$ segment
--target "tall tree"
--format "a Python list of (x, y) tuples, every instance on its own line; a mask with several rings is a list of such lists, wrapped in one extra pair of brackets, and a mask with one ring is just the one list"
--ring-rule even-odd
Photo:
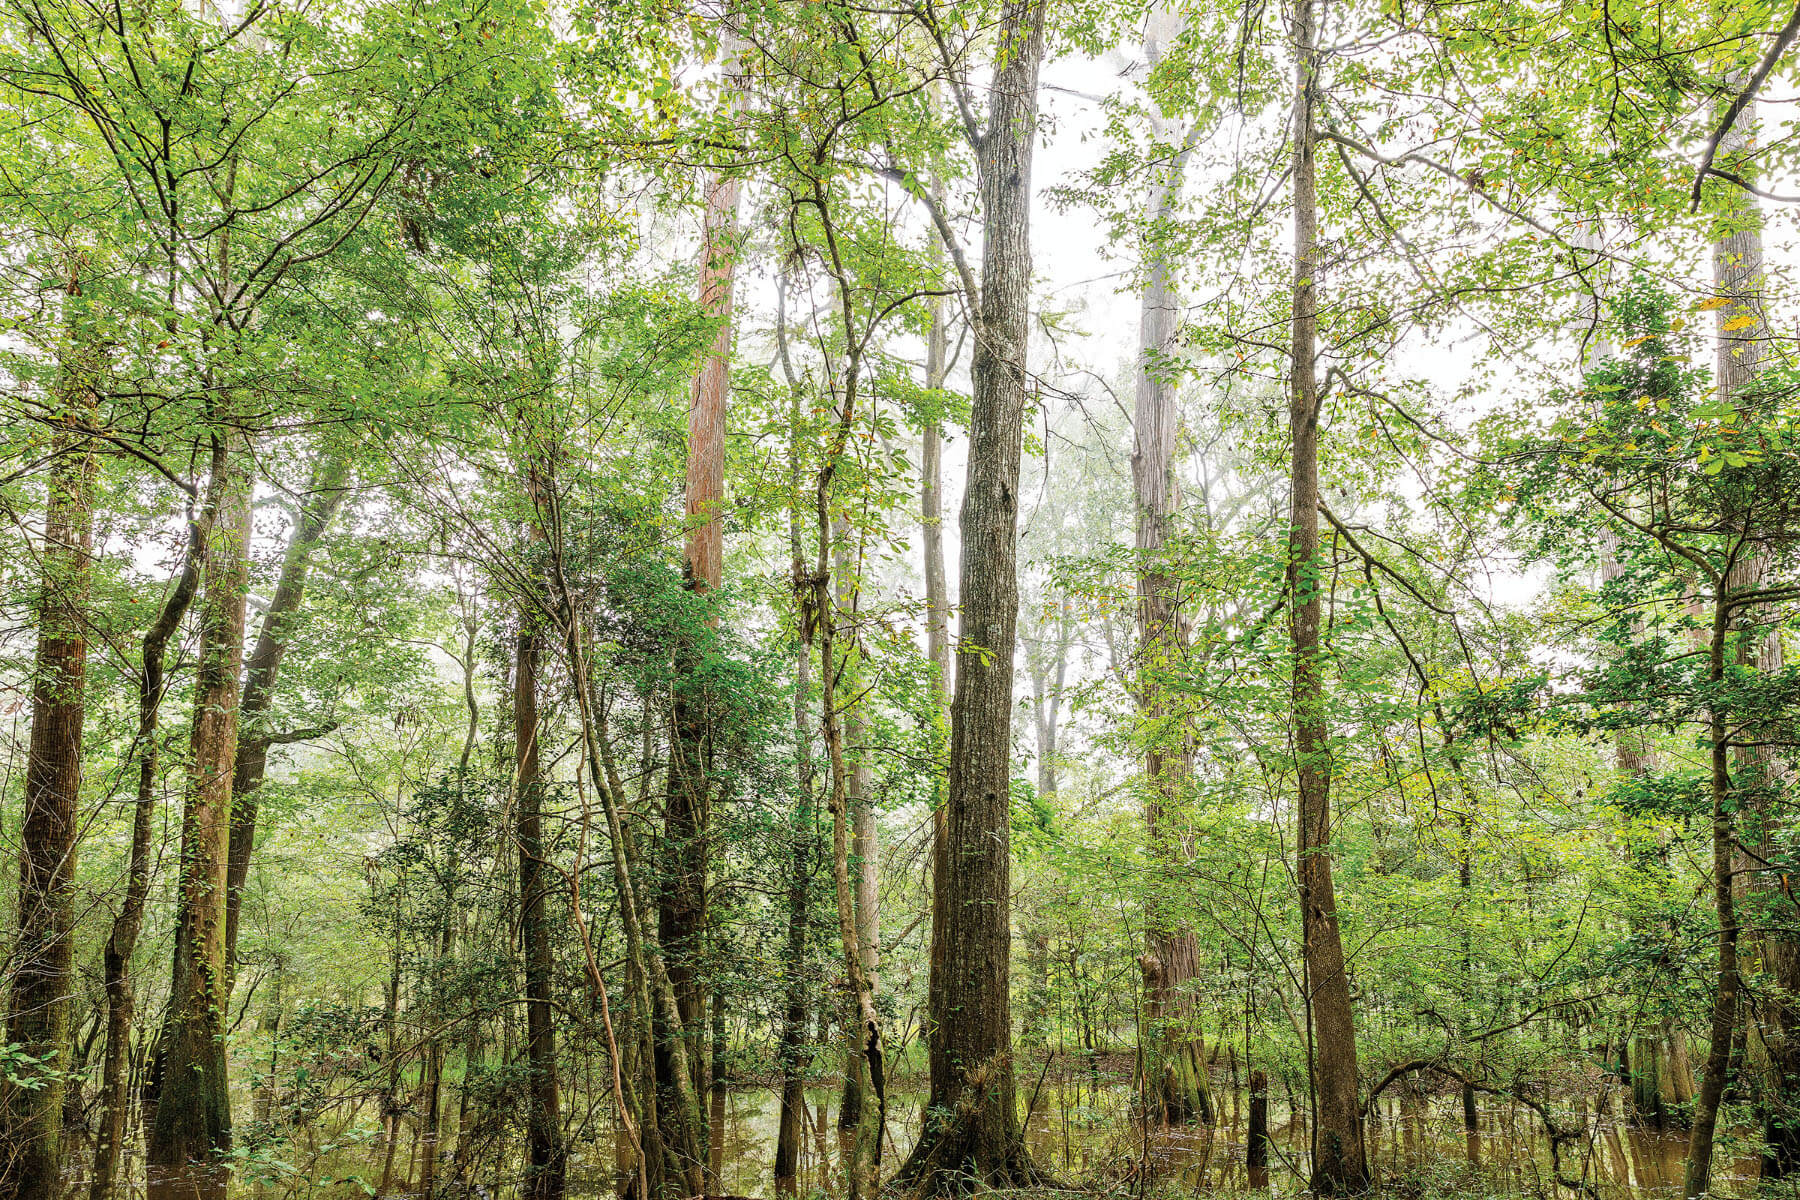
[[(1733, 887), (1744, 925), (1746, 968), (1757, 976), (1741, 1019), (1747, 1026), (1745, 1073), (1764, 1132), (1763, 1178), (1782, 1178), (1800, 1167), (1800, 1115), (1794, 1098), (1800, 1079), (1800, 938), (1791, 933), (1793, 904), (1781, 881), (1782, 829), (1789, 817), (1783, 802), (1792, 767), (1782, 760), (1779, 735), (1752, 717), (1733, 750), (1732, 769), (1740, 793), (1741, 847), (1734, 860)], [(1761, 209), (1755, 194), (1721, 180), (1720, 232), (1712, 247), (1716, 349), (1715, 381), (1719, 401), (1744, 409), (1753, 408), (1771, 334), (1767, 313)], [(1783, 671), (1784, 651), (1776, 610), (1760, 607), (1744, 614), (1748, 628), (1736, 652), (1737, 665), (1767, 678)], [(1740, 173), (1751, 168), (1757, 106), (1752, 98), (1720, 140), (1716, 159)], [(1744, 560), (1739, 587), (1761, 586), (1771, 564), (1767, 549)], [(1742, 91), (1743, 80), (1732, 78), (1732, 91)]]
[[(802, 629), (794, 630), (794, 695), (795, 799), (789, 826), (787, 877), (787, 932), (784, 959), (784, 1004), (778, 1051), (782, 1082), (773, 1174), (777, 1195), (790, 1197), (799, 1193), (799, 1169), (804, 1135), (806, 1075), (811, 1060), (805, 1045), (810, 989), (806, 973), (813, 870), (816, 857), (816, 803), (811, 719), (811, 649)], [(802, 391), (788, 351), (786, 320), (787, 278), (781, 278), (778, 298), (777, 337), (781, 363), (790, 395), (788, 535), (792, 574), (797, 579), (805, 573), (802, 521), (803, 501), (801, 466)]]
[[(525, 1057), (529, 1076), (526, 1092), (527, 1163), (523, 1191), (528, 1200), (560, 1200), (566, 1187), (566, 1153), (562, 1139), (552, 988), (553, 965), (546, 897), (555, 875), (547, 863), (543, 833), (543, 801), (545, 786), (540, 763), (539, 672), (540, 654), (535, 612), (522, 604), (514, 650), (513, 681), (515, 837), (517, 841), (521, 944), (524, 952), (526, 1025)], [(541, 508), (544, 482), (532, 468), (527, 492)], [(534, 527), (533, 542), (542, 542)]]
[[(1145, 819), (1151, 851), (1160, 863), (1178, 863), (1182, 844), (1173, 817), (1193, 770), (1192, 739), (1169, 696), (1165, 678), (1185, 652), (1178, 583), (1162, 560), (1170, 526), (1181, 506), (1176, 459), (1179, 419), (1173, 362), (1178, 307), (1166, 242), (1191, 146), (1180, 126), (1157, 113), (1152, 116), (1151, 133), (1165, 159), (1152, 167), (1146, 200), (1132, 463), (1136, 506), (1137, 596), (1140, 665), (1137, 690), (1144, 735)], [(1152, 892), (1146, 918), (1146, 945), (1141, 961), (1144, 989), (1146, 1114), (1167, 1125), (1212, 1120), (1203, 1045), (1192, 998), (1200, 966), (1196, 934)], [(1167, 9), (1152, 12), (1144, 38), (1147, 64), (1153, 73), (1162, 60), (1164, 42), (1180, 28)]]
[(70, 1008), (74, 993), (72, 904), (78, 842), (93, 536), (93, 497), (97, 462), (93, 439), (85, 430), (93, 423), (102, 353), (82, 294), (87, 262), (74, 254), (65, 259), (65, 328), (54, 401), (39, 580), (37, 639), (31, 682), (32, 711), (19, 843), (18, 931), (5, 1039), (25, 1059), (9, 1068), (0, 1084), (0, 1193), (26, 1200), (53, 1200), (61, 1194), (62, 1112), (70, 1049)]
[[(922, 431), (920, 499), (922, 555), (926, 606), (927, 656), (931, 671), (928, 691), (932, 704), (929, 715), (934, 763), (932, 795), (932, 879), (948, 871), (947, 809), (941, 772), (936, 767), (947, 753), (950, 690), (952, 686), (950, 611), (943, 533), (942, 471), (944, 446), (941, 395), (949, 376), (949, 349), (947, 305), (942, 295), (932, 297), (926, 347), (925, 382), (932, 408)], [(932, 904), (929, 976), (936, 977), (944, 941), (939, 912)], [(944, 245), (935, 237), (930, 244), (931, 266), (940, 272), (944, 264)], [(943, 208), (942, 183), (933, 181), (933, 203)]]
[[(707, 829), (711, 794), (708, 696), (702, 683), (698, 647), (683, 647), (673, 703), (672, 730), (665, 807), (665, 861), (658, 913), (658, 932), (679, 1007), (682, 1028), (663, 1030), (660, 1039), (685, 1038), (694, 1091), (704, 1096), (709, 1090), (710, 1073), (706, 1048), (706, 992), (697, 974), (707, 920)], [(741, 185), (736, 172), (723, 166), (708, 173), (699, 268), (699, 302), (717, 326), (693, 380), (688, 405), (685, 498), (687, 518), (683, 562), (686, 584), (697, 592), (716, 591), (722, 582), (725, 456), (731, 353), (734, 337), (732, 314)], [(735, 111), (741, 91), (739, 37), (728, 19), (719, 40), (728, 111)], [(669, 1054), (662, 1049), (657, 1057), (665, 1076), (659, 1094), (667, 1094)]]
[(1010, 819), (1011, 731), (1017, 611), (1017, 503), (1027, 382), (1031, 256), (1029, 223), (1040, 66), (1044, 51), (1045, 0), (1007, 0), (999, 18), (986, 126), (974, 131), (983, 232), (979, 294), (968, 296), (974, 327), (973, 390), (961, 532), (961, 609), (943, 843), (933, 884), (933, 959), (929, 993), (929, 1091), (924, 1128), (898, 1180), (914, 1192), (933, 1193), (965, 1186), (970, 1178), (990, 1186), (1027, 1186), (1040, 1178), (1020, 1138), (1016, 1111), (1010, 1006)]
[(137, 772), (131, 839), (128, 852), (126, 891), (110, 929), (103, 955), (103, 982), (106, 998), (106, 1026), (94, 1161), (89, 1200), (107, 1200), (115, 1185), (127, 1137), (131, 1042), (135, 1024), (136, 996), (131, 970), (149, 894), (153, 825), (157, 805), (160, 768), (160, 711), (167, 685), (166, 660), (169, 643), (185, 618), (201, 585), (206, 551), (226, 480), (226, 445), (215, 440), (204, 494), (190, 498), (187, 534), (178, 575), (142, 640), (138, 687), (137, 724), (133, 747)]
[(1318, 275), (1320, 268), (1315, 150), (1322, 56), (1316, 43), (1319, 0), (1296, 0), (1294, 11), (1295, 83), (1290, 135), (1294, 233), (1290, 367), (1290, 528), (1286, 579), (1292, 649), (1292, 733), (1298, 783), (1297, 879), (1302, 925), (1304, 978), (1312, 1044), (1313, 1124), (1312, 1189), (1323, 1196), (1359, 1192), (1368, 1187), (1369, 1177), (1363, 1134), (1354, 1019), (1332, 874), (1330, 792), (1332, 767), (1327, 701), (1321, 657), (1323, 586), (1320, 572), (1318, 438), (1323, 398), (1317, 375)]
[(225, 957), (224, 927), (232, 778), (236, 754), (248, 576), (252, 484), (250, 439), (226, 426), (212, 436), (232, 440), (223, 459), (218, 513), (207, 540), (200, 615), (201, 631), (187, 787), (183, 805), (178, 903), (171, 992), (162, 1035), (161, 1081), (147, 1148), (149, 1200), (223, 1200), (229, 1183), (232, 1127), (225, 1048), (229, 969)]

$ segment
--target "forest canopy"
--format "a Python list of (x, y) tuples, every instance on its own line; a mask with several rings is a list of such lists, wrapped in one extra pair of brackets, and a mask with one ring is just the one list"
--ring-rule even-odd
[(0, 1199), (726, 1199), (1227, 1193), (1584, 1199), (1793, 1195), (1800, 1157), (1800, 247), (1800, 8), (1767, 0), (1305, 0), (1123, 4), (1061, 0), (626, 0), (0, 0), (0, 854), (18, 869), (0, 895)]

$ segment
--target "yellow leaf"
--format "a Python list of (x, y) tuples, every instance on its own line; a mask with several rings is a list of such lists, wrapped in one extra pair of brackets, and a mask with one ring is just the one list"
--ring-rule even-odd
[(1751, 327), (1757, 323), (1757, 318), (1752, 314), (1738, 317), (1726, 322), (1722, 327), (1722, 332), (1733, 332)]
[(1715, 296), (1702, 301), (1695, 306), (1698, 311), (1709, 311), (1727, 306), (1732, 302), (1730, 297), (1722, 296)]

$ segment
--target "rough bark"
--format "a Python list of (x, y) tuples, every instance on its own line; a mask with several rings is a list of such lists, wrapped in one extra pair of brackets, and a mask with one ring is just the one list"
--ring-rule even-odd
[[(806, 1043), (809, 992), (806, 967), (813, 862), (815, 854), (815, 787), (810, 714), (811, 650), (797, 628), (794, 645), (795, 666), (794, 717), (796, 796), (789, 828), (790, 841), (787, 884), (788, 922), (784, 959), (785, 995), (778, 1054), (782, 1075), (777, 1141), (774, 1159), (774, 1181), (778, 1196), (798, 1195), (805, 1112), (804, 1086), (810, 1061)], [(800, 440), (802, 393), (787, 349), (786, 318), (787, 279), (782, 278), (778, 298), (777, 336), (781, 362), (790, 392), (789, 505), (789, 547), (794, 579), (805, 573), (801, 512), (802, 498)]]
[(235, 977), (237, 940), (242, 896), (254, 848), (258, 813), (257, 792), (264, 779), (273, 732), (265, 724), (273, 702), (281, 668), (304, 595), (313, 555), (343, 501), (347, 461), (329, 450), (315, 462), (306, 495), (292, 529), (275, 590), (264, 613), (254, 646), (247, 660), (239, 720), (240, 734), (234, 765), (232, 791), (233, 806), (228, 855), (225, 943), (229, 976), (225, 993), (229, 997)]
[(1259, 1182), (1252, 1176), (1252, 1186), (1265, 1186), (1270, 1142), (1268, 1120), (1268, 1086), (1266, 1073), (1259, 1069), (1250, 1072), (1249, 1083), (1250, 1093), (1247, 1118), (1246, 1165), (1250, 1172), (1263, 1172), (1263, 1179)]
[(521, 943), (523, 948), (527, 1029), (525, 1055), (529, 1077), (526, 1092), (527, 1161), (524, 1194), (531, 1200), (559, 1200), (565, 1191), (566, 1155), (561, 1136), (560, 1099), (556, 1060), (552, 988), (553, 964), (549, 939), (547, 893), (555, 877), (544, 857), (542, 825), (543, 782), (539, 762), (538, 669), (539, 650), (536, 636), (528, 624), (522, 627), (515, 644), (513, 708), (515, 743), (515, 800), (518, 853)]
[[(1740, 791), (1742, 848), (1737, 856), (1737, 903), (1743, 912), (1745, 969), (1754, 982), (1747, 990), (1750, 1001), (1743, 1014), (1747, 1076), (1752, 1101), (1764, 1132), (1763, 1177), (1779, 1179), (1800, 1168), (1800, 1041), (1800, 940), (1792, 933), (1794, 908), (1783, 892), (1778, 872), (1761, 868), (1777, 852), (1784, 785), (1791, 779), (1791, 767), (1767, 746), (1747, 745), (1734, 749), (1732, 769)], [(1763, 347), (1770, 337), (1765, 301), (1761, 212), (1756, 197), (1733, 187), (1724, 216), (1728, 227), (1711, 248), (1715, 294), (1730, 301), (1715, 310), (1717, 345), (1716, 381), (1721, 398), (1750, 405), (1763, 364)], [(1743, 639), (1737, 662), (1767, 676), (1784, 668), (1783, 640), (1766, 615), (1753, 611), (1745, 616), (1763, 622), (1767, 632), (1749, 632)], [(1755, 129), (1754, 109), (1743, 114), (1718, 148), (1722, 159), (1734, 160), (1750, 148)], [(1759, 584), (1768, 566), (1765, 551), (1745, 566), (1747, 583)], [(1746, 742), (1764, 741), (1753, 727), (1742, 734)]]
[(106, 1200), (114, 1188), (125, 1138), (129, 1099), (131, 1037), (135, 1020), (135, 992), (130, 972), (148, 898), (152, 832), (157, 799), (160, 709), (165, 689), (164, 666), (168, 643), (186, 615), (200, 586), (206, 550), (226, 479), (226, 450), (221, 442), (214, 447), (206, 491), (190, 516), (182, 566), (159, 612), (143, 637), (138, 692), (138, 723), (133, 747), (138, 767), (125, 897), (113, 922), (103, 954), (103, 979), (107, 1010), (94, 1163), (89, 1200)]
[(821, 729), (828, 767), (827, 804), (832, 817), (833, 883), (847, 985), (845, 1105), (849, 1106), (855, 1082), (856, 1121), (847, 1123), (840, 1119), (839, 1134), (843, 1147), (848, 1200), (865, 1200), (878, 1192), (886, 1111), (885, 1066), (879, 1017), (874, 1002), (874, 979), (868, 968), (873, 949), (865, 946), (857, 883), (852, 880), (852, 789), (855, 771), (847, 755), (840, 703), (854, 650), (847, 646), (841, 655), (837, 647), (839, 612), (830, 593), (832, 529), (830, 506), (834, 467), (855, 412), (857, 362), (853, 359), (848, 369), (838, 442), (819, 474), (815, 496), (818, 556), (811, 578), (822, 674)]
[[(698, 295), (702, 309), (718, 322), (714, 338), (697, 371), (690, 392), (685, 500), (687, 517), (684, 563), (696, 587), (717, 588), (722, 580), (722, 548), (726, 414), (730, 385), (730, 358), (733, 341), (732, 303), (738, 235), (740, 181), (734, 172), (718, 169), (708, 175)], [(737, 94), (739, 43), (734, 33), (727, 30), (721, 48), (726, 86)]]
[(1370, 1181), (1363, 1136), (1354, 1019), (1332, 879), (1330, 789), (1332, 767), (1321, 651), (1322, 585), (1319, 575), (1318, 428), (1322, 409), (1316, 362), (1318, 246), (1315, 147), (1315, 116), (1321, 55), (1316, 46), (1316, 0), (1295, 0), (1296, 69), (1291, 172), (1294, 203), (1294, 258), (1290, 404), (1291, 454), (1291, 518), (1287, 573), (1292, 651), (1292, 710), (1298, 793), (1297, 878), (1302, 918), (1303, 958), (1313, 1050), (1312, 1077), (1315, 1107), (1311, 1189), (1322, 1195), (1362, 1192)]
[(934, 960), (929, 989), (929, 1092), (924, 1129), (898, 1179), (905, 1188), (923, 1194), (976, 1186), (1030, 1185), (1041, 1178), (1022, 1145), (1015, 1106), (1009, 991), (1010, 929), (1010, 752), (1017, 609), (1017, 498), (1026, 384), (1030, 272), (1029, 207), (1045, 8), (1040, 0), (1011, 0), (1002, 9), (986, 127), (977, 151), (984, 232), (966, 485), (960, 523), (962, 612), (952, 716), (943, 852), (934, 880)]
[(161, 773), (158, 734), (164, 689), (164, 663), (170, 643), (199, 591), (205, 555), (225, 486), (225, 443), (214, 444), (205, 492), (189, 514), (182, 568), (145, 635), (137, 691), (137, 733), (132, 745), (137, 761), (137, 798), (131, 807), (131, 847), (126, 866), (126, 888), (100, 958), (106, 994), (106, 1046), (101, 1057), (101, 1093), (97, 1098), (100, 1126), (94, 1141), (94, 1175), (88, 1184), (89, 1200), (106, 1200), (117, 1178), (130, 1107), (131, 1035), (138, 1003), (131, 979), (131, 962), (144, 921), (144, 906), (149, 897), (149, 842), (157, 809), (157, 775)]
[(73, 269), (68, 286), (69, 318), (57, 398), (62, 423), (52, 436), (37, 609), (38, 631), (31, 683), (31, 716), (19, 846), (18, 935), (10, 965), (14, 971), (4, 1039), (37, 1061), (18, 1072), (24, 1077), (40, 1067), (50, 1077), (35, 1088), (0, 1082), (0, 1194), (31, 1200), (55, 1200), (62, 1192), (64, 1073), (70, 1068), (71, 1002), (74, 993), (72, 904), (78, 842), (82, 738), (86, 711), (87, 606), (92, 574), (93, 493), (97, 462), (92, 441), (78, 430), (92, 422), (99, 357), (80, 319), (80, 277)]
[[(878, 987), (879, 883), (878, 836), (865, 743), (866, 735), (859, 698), (864, 686), (855, 639), (845, 631), (854, 630), (859, 584), (849, 521), (839, 518), (834, 527), (836, 626), (843, 646), (842, 663), (837, 673), (843, 730), (843, 755), (846, 761), (845, 802), (851, 820), (850, 863), (854, 915), (862, 972), (870, 991)], [(858, 1008), (860, 997), (852, 992), (846, 1023), (845, 1072), (838, 1121), (840, 1130), (854, 1130), (862, 1125), (868, 1080), (866, 1039)]]
[(784, 961), (785, 985), (784, 1008), (778, 1055), (782, 1076), (777, 1143), (774, 1158), (775, 1187), (778, 1195), (798, 1195), (805, 1106), (804, 1089), (810, 1059), (806, 1045), (809, 989), (806, 968), (814, 831), (813, 767), (810, 745), (809, 697), (811, 689), (809, 649), (797, 643), (795, 688), (796, 796), (789, 832), (790, 840), (787, 887), (788, 922)]
[[(659, 1097), (673, 1096), (671, 1039), (682, 1038), (694, 1093), (703, 1096), (711, 1089), (706, 1041), (706, 994), (697, 977), (707, 918), (706, 876), (710, 765), (707, 732), (714, 718), (696, 678), (700, 656), (695, 646), (682, 649), (672, 707), (671, 749), (665, 805), (663, 885), (658, 898), (658, 935), (677, 1002), (679, 1025), (658, 1030)], [(741, 183), (733, 172), (717, 169), (708, 176), (699, 275), (699, 304), (717, 323), (714, 337), (695, 375), (690, 393), (685, 488), (687, 524), (683, 572), (689, 587), (700, 592), (717, 589), (722, 581), (723, 547), (724, 464), (733, 333), (732, 308)], [(722, 36), (723, 74), (736, 104), (739, 42), (729, 27)]]
[(230, 1175), (231, 1121), (225, 1052), (228, 967), (224, 948), (225, 884), (243, 649), (251, 515), (250, 447), (241, 442), (231, 447), (225, 463), (218, 515), (208, 536), (201, 607), (201, 645), (196, 682), (188, 784), (184, 801), (174, 959), (169, 1006), (162, 1033), (162, 1080), (146, 1150), (149, 1200), (223, 1200)]
[[(1144, 729), (1145, 820), (1151, 853), (1160, 864), (1177, 865), (1184, 849), (1170, 817), (1193, 773), (1192, 739), (1161, 681), (1184, 653), (1178, 583), (1160, 561), (1180, 500), (1176, 458), (1179, 412), (1170, 359), (1176, 350), (1177, 304), (1167, 250), (1161, 240), (1174, 214), (1188, 152), (1185, 145), (1151, 175), (1147, 199), (1132, 456), (1138, 556), (1137, 609), (1140, 655), (1138, 702)], [(1146, 947), (1142, 958), (1146, 1119), (1166, 1125), (1213, 1121), (1206, 1073), (1203, 1039), (1195, 1011), (1194, 994), (1199, 968), (1198, 942), (1192, 930), (1152, 893), (1146, 906)], [(1152, 70), (1161, 59), (1163, 40), (1178, 30), (1168, 11), (1159, 9), (1150, 16), (1144, 48)], [(1153, 115), (1153, 134), (1160, 145), (1183, 136), (1178, 124)]]

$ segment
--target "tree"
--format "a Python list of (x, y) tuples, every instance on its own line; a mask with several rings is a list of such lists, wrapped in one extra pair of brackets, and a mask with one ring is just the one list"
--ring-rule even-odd
[(40, 565), (37, 644), (31, 679), (32, 715), (20, 837), (19, 929), (5, 1037), (14, 1057), (0, 1079), (0, 1187), (24, 1200), (54, 1200), (61, 1194), (62, 1110), (69, 1059), (71, 998), (74, 991), (72, 909), (77, 857), (92, 562), (95, 475), (98, 464), (94, 442), (84, 430), (92, 424), (104, 362), (82, 289), (88, 261), (78, 254), (65, 255), (64, 341), (55, 397), (47, 418), (52, 429)]
[[(1584, 393), (1567, 404), (1541, 438), (1523, 439), (1510, 453), (1527, 468), (1510, 489), (1530, 516), (1553, 517), (1559, 537), (1586, 513), (1604, 513), (1621, 559), (1643, 582), (1631, 608), (1677, 626), (1678, 637), (1662, 634), (1622, 666), (1599, 676), (1589, 695), (1637, 708), (1634, 715), (1608, 714), (1612, 725), (1641, 720), (1645, 710), (1694, 728), (1707, 765), (1691, 785), (1702, 800), (1711, 836), (1710, 884), (1716, 920), (1707, 1056), (1694, 1108), (1685, 1185), (1689, 1197), (1708, 1191), (1720, 1109), (1727, 1087), (1744, 983), (1737, 892), (1738, 814), (1746, 807), (1746, 780), (1732, 771), (1736, 747), (1792, 736), (1784, 723), (1766, 724), (1772, 700), (1786, 684), (1780, 677), (1764, 678), (1737, 658), (1740, 647), (1761, 634), (1745, 618), (1759, 606), (1792, 602), (1800, 593), (1777, 553), (1795, 538), (1790, 455), (1793, 421), (1787, 392), (1712, 398), (1704, 395), (1701, 375), (1687, 366), (1668, 300), (1640, 281), (1616, 304), (1627, 354), (1590, 372)], [(1746, 565), (1762, 560), (1771, 568), (1761, 579), (1746, 578)], [(1705, 658), (1697, 664), (1687, 648), (1696, 640)]]
[[(694, 1091), (701, 1096), (710, 1091), (708, 1057), (703, 1045), (707, 1007), (705, 990), (699, 981), (707, 920), (708, 813), (716, 790), (710, 764), (713, 697), (706, 696), (697, 666), (701, 652), (694, 647), (675, 691), (664, 835), (667, 856), (658, 914), (658, 930), (679, 1004), (681, 1027), (663, 1030), (662, 1038), (686, 1037)], [(683, 568), (688, 585), (698, 593), (717, 591), (722, 583), (726, 428), (733, 335), (732, 308), (740, 187), (737, 174), (726, 165), (708, 173), (699, 268), (699, 303), (718, 325), (695, 374), (688, 407), (685, 503), (688, 521)], [(720, 40), (721, 69), (725, 78), (727, 111), (734, 111), (741, 88), (738, 37), (727, 18)]]
[(1306, 1000), (1312, 1040), (1313, 1125), (1312, 1190), (1327, 1195), (1361, 1192), (1370, 1182), (1363, 1138), (1355, 1024), (1332, 875), (1331, 748), (1321, 651), (1324, 582), (1319, 544), (1318, 434), (1323, 401), (1316, 365), (1318, 275), (1323, 261), (1317, 243), (1316, 110), (1322, 91), (1315, 0), (1296, 0), (1294, 25), (1295, 57), (1291, 175), (1294, 221), (1289, 427), (1291, 439), (1290, 516), (1287, 585), (1292, 651), (1293, 747), (1298, 784), (1296, 869), (1303, 936)]
[[(1147, 196), (1144, 277), (1141, 291), (1132, 466), (1136, 505), (1136, 548), (1142, 559), (1138, 574), (1139, 702), (1145, 728), (1146, 831), (1153, 855), (1163, 862), (1179, 862), (1181, 844), (1174, 815), (1194, 770), (1191, 737), (1161, 678), (1185, 651), (1179, 584), (1160, 564), (1181, 502), (1176, 470), (1179, 416), (1172, 358), (1178, 313), (1170, 262), (1161, 242), (1174, 215), (1191, 142), (1178, 124), (1157, 116), (1150, 125), (1158, 147), (1178, 140), (1166, 163), (1152, 168)], [(1148, 1113), (1164, 1124), (1212, 1123), (1203, 1040), (1194, 1023), (1193, 989), (1199, 975), (1198, 942), (1190, 927), (1161, 911), (1153, 894), (1146, 917), (1146, 947), (1142, 957)], [(1164, 12), (1151, 15), (1145, 41), (1147, 65), (1154, 74), (1162, 60), (1162, 45), (1177, 29)]]
[[(547, 783), (540, 770), (539, 664), (540, 654), (535, 612), (526, 607), (520, 614), (520, 628), (516, 636), (513, 669), (514, 775), (519, 899), (524, 964), (527, 1029), (526, 1052), (529, 1073), (527, 1118), (528, 1142), (525, 1194), (532, 1200), (560, 1200), (566, 1188), (566, 1154), (562, 1142), (559, 1087), (552, 1005), (553, 962), (548, 917), (548, 894), (553, 877), (546, 863), (543, 828), (543, 801)], [(535, 444), (529, 448), (527, 495), (540, 504), (545, 484), (535, 459), (540, 449)], [(535, 522), (528, 537), (537, 544), (545, 540)]]
[(201, 635), (187, 784), (183, 800), (178, 910), (169, 1006), (161, 1038), (160, 1083), (147, 1146), (148, 1193), (152, 1200), (212, 1200), (226, 1196), (231, 1169), (232, 1125), (225, 1054), (229, 978), (224, 929), (232, 781), (237, 745), (251, 524), (251, 448), (246, 438), (223, 430), (213, 436), (233, 440), (220, 457), (219, 509), (206, 542), (200, 612)]
[[(1733, 781), (1743, 794), (1741, 844), (1734, 870), (1734, 905), (1743, 906), (1747, 956), (1756, 978), (1745, 1013), (1750, 1061), (1739, 1066), (1752, 1076), (1752, 1093), (1763, 1127), (1762, 1177), (1778, 1180), (1800, 1168), (1800, 1122), (1791, 1100), (1800, 1077), (1800, 1011), (1793, 1000), (1800, 985), (1800, 940), (1786, 930), (1788, 899), (1780, 893), (1780, 865), (1788, 854), (1781, 831), (1789, 816), (1782, 799), (1792, 775), (1792, 761), (1784, 761), (1779, 729), (1751, 730), (1733, 753)], [(1770, 337), (1765, 296), (1762, 214), (1755, 195), (1727, 181), (1712, 254), (1717, 351), (1714, 377), (1719, 400), (1754, 410)], [(1777, 610), (1751, 609), (1739, 618), (1750, 627), (1737, 647), (1738, 665), (1766, 677), (1784, 670), (1785, 657)], [(1720, 141), (1716, 160), (1742, 175), (1753, 140), (1755, 104), (1753, 99)], [(1766, 550), (1744, 561), (1741, 586), (1757, 586), (1774, 566)]]
[(983, 227), (982, 279), (977, 295), (971, 278), (963, 279), (975, 334), (968, 464), (961, 520), (961, 621), (953, 700), (944, 843), (933, 891), (933, 972), (930, 984), (930, 1087), (925, 1127), (897, 1180), (920, 1195), (941, 1192), (970, 1177), (990, 1186), (1026, 1186), (1040, 1178), (1018, 1137), (1009, 990), (1010, 767), (1013, 667), (1017, 610), (1016, 526), (1022, 426), (1027, 396), (1031, 172), (1046, 6), (1039, 0), (1010, 0), (1001, 9), (986, 127), (969, 131), (976, 148)]
[(233, 806), (228, 858), (225, 940), (226, 961), (235, 978), (237, 942), (242, 895), (255, 846), (257, 813), (256, 793), (266, 775), (269, 750), (278, 743), (306, 740), (329, 730), (276, 731), (264, 728), (275, 698), (282, 662), (291, 643), (293, 626), (303, 602), (312, 559), (346, 497), (348, 458), (336, 448), (325, 448), (315, 462), (291, 530), (275, 590), (264, 610), (257, 638), (247, 660), (240, 712), (241, 732), (234, 762), (232, 788)]

